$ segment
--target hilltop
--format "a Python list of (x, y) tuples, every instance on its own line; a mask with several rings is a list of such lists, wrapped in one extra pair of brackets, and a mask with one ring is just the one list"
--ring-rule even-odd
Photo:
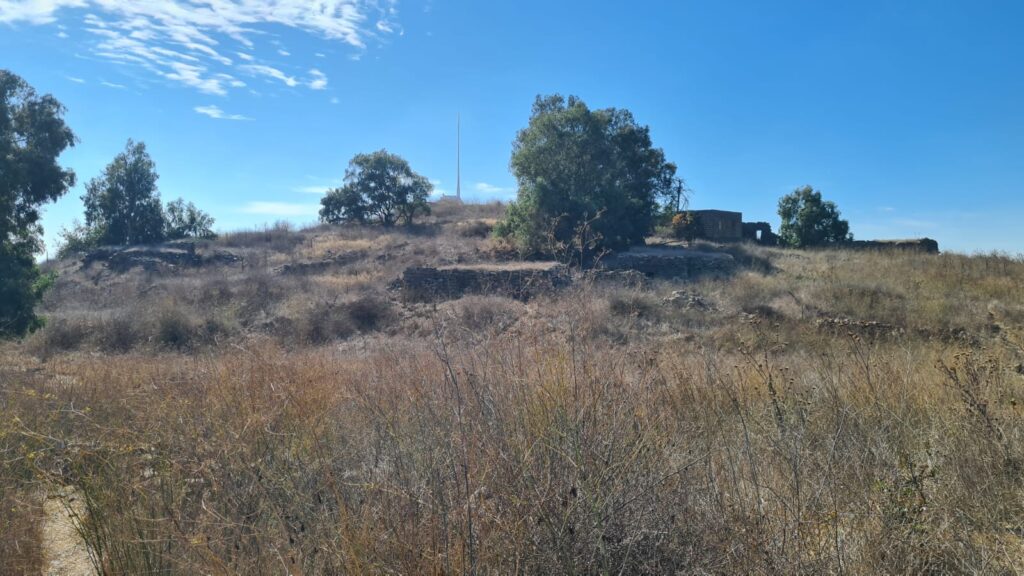
[(326, 226), (297, 230), (283, 225), (152, 247), (94, 253), (45, 264), (58, 278), (40, 307), (48, 325), (27, 339), (0, 347), (0, 504), (17, 512), (0, 519), (0, 573), (42, 568), (41, 492), (71, 489), (85, 501), (79, 529), (105, 572), (252, 573), (286, 570), (292, 573), (840, 573), (1010, 573), (1024, 560), (1022, 487), (1024, 364), (1024, 260), (996, 254), (971, 256), (878, 250), (794, 250), (744, 244), (699, 243), (686, 249), (730, 265), (687, 269), (685, 276), (566, 270), (567, 281), (510, 293), (497, 283), (428, 299), (407, 297), (402, 280), (408, 269), (548, 270), (519, 262), (513, 251), (489, 235), (504, 207), (446, 203), (414, 227)]

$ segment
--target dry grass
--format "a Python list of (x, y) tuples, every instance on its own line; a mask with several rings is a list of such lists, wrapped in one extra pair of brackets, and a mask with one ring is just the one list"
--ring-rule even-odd
[[(368, 238), (367, 259), (310, 277), (289, 278), (263, 269), (221, 275), (100, 279), (99, 287), (124, 281), (124, 294), (149, 281), (154, 308), (144, 296), (83, 311), (97, 297), (85, 281), (60, 288), (49, 309), (59, 318), (27, 345), (5, 347), (0, 390), (0, 502), (30, 502), (47, 485), (75, 486), (88, 508), (80, 527), (105, 573), (322, 574), (349, 573), (1013, 574), (1024, 566), (1024, 292), (1024, 260), (1006, 257), (785, 251), (743, 247), (749, 268), (731, 278), (634, 286), (588, 283), (525, 303), (476, 295), (434, 306), (402, 304), (384, 291), (394, 262), (445, 261), (446, 245), (468, 260), (483, 258), (445, 233), (419, 238), (379, 262), (382, 235)], [(36, 565), (38, 537), (28, 530), (34, 511), (15, 506), (20, 512), (0, 518), (0, 569)], [(379, 268), (349, 283), (344, 270), (372, 263)], [(345, 235), (321, 245), (354, 246)], [(38, 364), (26, 354), (35, 350), (49, 357)]]

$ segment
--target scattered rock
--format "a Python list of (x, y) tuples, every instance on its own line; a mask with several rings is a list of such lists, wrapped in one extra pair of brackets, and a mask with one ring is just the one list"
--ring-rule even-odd
[(157, 271), (161, 269), (181, 267), (198, 267), (215, 264), (231, 264), (239, 262), (241, 258), (236, 254), (226, 251), (197, 251), (195, 244), (176, 244), (161, 246), (109, 247), (99, 248), (90, 252), (83, 258), (82, 267), (87, 269), (96, 263), (101, 263), (114, 272), (123, 272), (139, 266), (148, 271)]
[(669, 304), (688, 310), (707, 311), (711, 311), (716, 309), (715, 305), (707, 300), (699, 294), (685, 290), (676, 290), (668, 297), (664, 301)]
[(900, 336), (906, 331), (901, 327), (890, 324), (874, 321), (862, 321), (849, 318), (838, 318), (819, 318), (816, 322), (816, 327), (835, 333), (843, 332), (861, 335), (880, 336)]
[(285, 275), (301, 275), (322, 273), (334, 267), (339, 267), (351, 264), (367, 257), (366, 251), (351, 251), (341, 253), (318, 261), (296, 262), (282, 265), (274, 269), (274, 273)]

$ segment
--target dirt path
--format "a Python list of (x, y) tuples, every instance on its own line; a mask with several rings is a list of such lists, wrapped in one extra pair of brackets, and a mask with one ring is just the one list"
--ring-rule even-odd
[(71, 514), (79, 515), (84, 512), (84, 505), (77, 493), (72, 488), (64, 488), (45, 499), (43, 507), (44, 513), (41, 535), (44, 560), (44, 576), (95, 576), (95, 572), (86, 546), (77, 532)]

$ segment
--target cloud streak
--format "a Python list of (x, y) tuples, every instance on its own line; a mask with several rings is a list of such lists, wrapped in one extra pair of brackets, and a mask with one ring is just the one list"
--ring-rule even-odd
[[(269, 27), (281, 26), (299, 30), (330, 41), (338, 41), (363, 51), (370, 39), (390, 34), (397, 28), (395, 0), (256, 0), (0, 0), (0, 23), (42, 25), (65, 19), (65, 13), (80, 16), (83, 29), (92, 37), (89, 48), (94, 56), (120, 63), (140, 66), (168, 80), (188, 86), (207, 94), (226, 95), (229, 89), (237, 87), (225, 70), (234, 67), (234, 55), (256, 69), (249, 72), (275, 78), (292, 87), (300, 83), (294, 76), (257, 61), (251, 53), (254, 43)], [(318, 90), (326, 84), (326, 78), (314, 76), (306, 85)]]
[(326, 89), (328, 82), (327, 76), (322, 72), (316, 69), (311, 69), (310, 72), (312, 79), (308, 84), (308, 88), (315, 90), (322, 90)]
[(477, 182), (474, 186), (474, 190), (480, 194), (492, 196), (507, 196), (515, 193), (515, 188), (508, 188), (496, 186), (485, 182)]
[(250, 120), (252, 119), (240, 114), (227, 114), (216, 105), (209, 105), (207, 106), (198, 106), (194, 108), (194, 111), (200, 114), (205, 115), (211, 118), (237, 121)]
[(239, 70), (243, 71), (255, 76), (263, 76), (281, 81), (289, 87), (293, 87), (297, 86), (299, 82), (293, 77), (289, 76), (279, 69), (267, 65), (257, 64), (248, 64), (239, 66)]

